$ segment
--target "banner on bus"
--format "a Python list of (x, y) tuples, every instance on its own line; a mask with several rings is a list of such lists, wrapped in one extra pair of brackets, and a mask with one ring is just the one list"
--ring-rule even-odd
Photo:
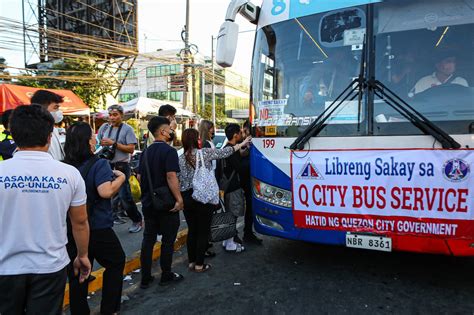
[(474, 165), (474, 150), (409, 150), (352, 150), (330, 151), (294, 151), (291, 155), (291, 161), (294, 220), (296, 226), (302, 228), (326, 229), (359, 232), (374, 232), (388, 234), (409, 234), (447, 238), (474, 237), (474, 178), (472, 173)]

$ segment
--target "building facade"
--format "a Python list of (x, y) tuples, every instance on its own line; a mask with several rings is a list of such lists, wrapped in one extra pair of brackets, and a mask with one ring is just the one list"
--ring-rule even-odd
[[(183, 104), (186, 86), (185, 82), (184, 63), (180, 57), (180, 50), (166, 50), (142, 54), (138, 56), (128, 75), (126, 71), (119, 71), (118, 75), (124, 82), (118, 96), (120, 102), (125, 102), (138, 97), (142, 97), (179, 102)], [(249, 80), (243, 76), (215, 65), (214, 80), (212, 74), (210, 58), (206, 58), (201, 55), (197, 54), (189, 67), (187, 94), (187, 109), (196, 112), (202, 116), (204, 112), (208, 111), (212, 105), (212, 87), (213, 81), (216, 103), (216, 107), (228, 117), (232, 117), (235, 111), (248, 111), (249, 105)]]

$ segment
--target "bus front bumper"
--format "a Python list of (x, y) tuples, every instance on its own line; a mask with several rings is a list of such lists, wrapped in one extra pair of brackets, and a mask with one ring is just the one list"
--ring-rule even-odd
[[(309, 229), (303, 229), (295, 227), (292, 210), (267, 203), (253, 197), (254, 226), (257, 232), (261, 234), (278, 237), (286, 239), (297, 240), (315, 243), (334, 245), (346, 246), (346, 231), (340, 231)], [(399, 251), (447, 255), (458, 256), (474, 256), (474, 238), (470, 239), (446, 239), (420, 236), (392, 234), (387, 236), (392, 239), (392, 251)]]

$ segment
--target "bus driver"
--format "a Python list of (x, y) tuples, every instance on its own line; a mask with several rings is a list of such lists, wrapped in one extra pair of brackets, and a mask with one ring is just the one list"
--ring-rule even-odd
[(437, 55), (435, 60), (436, 62), (435, 67), (436, 71), (432, 74), (424, 77), (419, 80), (418, 81), (410, 92), (409, 96), (412, 97), (417, 94), (425, 91), (429, 89), (437, 86), (451, 84), (455, 84), (467, 87), (469, 86), (467, 82), (464, 78), (455, 75), (456, 69), (456, 58), (453, 53), (449, 52), (445, 52)]

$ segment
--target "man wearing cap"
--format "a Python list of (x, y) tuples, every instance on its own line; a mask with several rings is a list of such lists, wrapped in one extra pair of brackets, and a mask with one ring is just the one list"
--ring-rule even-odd
[(123, 122), (124, 111), (122, 106), (118, 105), (113, 105), (108, 108), (109, 119), (109, 123), (102, 125), (98, 132), (98, 137), (101, 146), (107, 148), (113, 152), (109, 157), (112, 168), (122, 172), (126, 175), (127, 179), (119, 192), (119, 197), (124, 208), (127, 214), (133, 222), (132, 226), (128, 229), (130, 233), (136, 233), (142, 230), (142, 215), (138, 210), (131, 193), (130, 185), (128, 180), (131, 174), (131, 169), (129, 163), (138, 141), (135, 135), (133, 128), (127, 124)]
[(443, 53), (437, 56), (435, 65), (436, 71), (431, 75), (426, 76), (420, 79), (415, 85), (411, 92), (412, 96), (437, 86), (451, 84), (455, 84), (463, 86), (468, 87), (467, 81), (463, 78), (455, 75), (456, 67), (456, 57), (451, 53)]

